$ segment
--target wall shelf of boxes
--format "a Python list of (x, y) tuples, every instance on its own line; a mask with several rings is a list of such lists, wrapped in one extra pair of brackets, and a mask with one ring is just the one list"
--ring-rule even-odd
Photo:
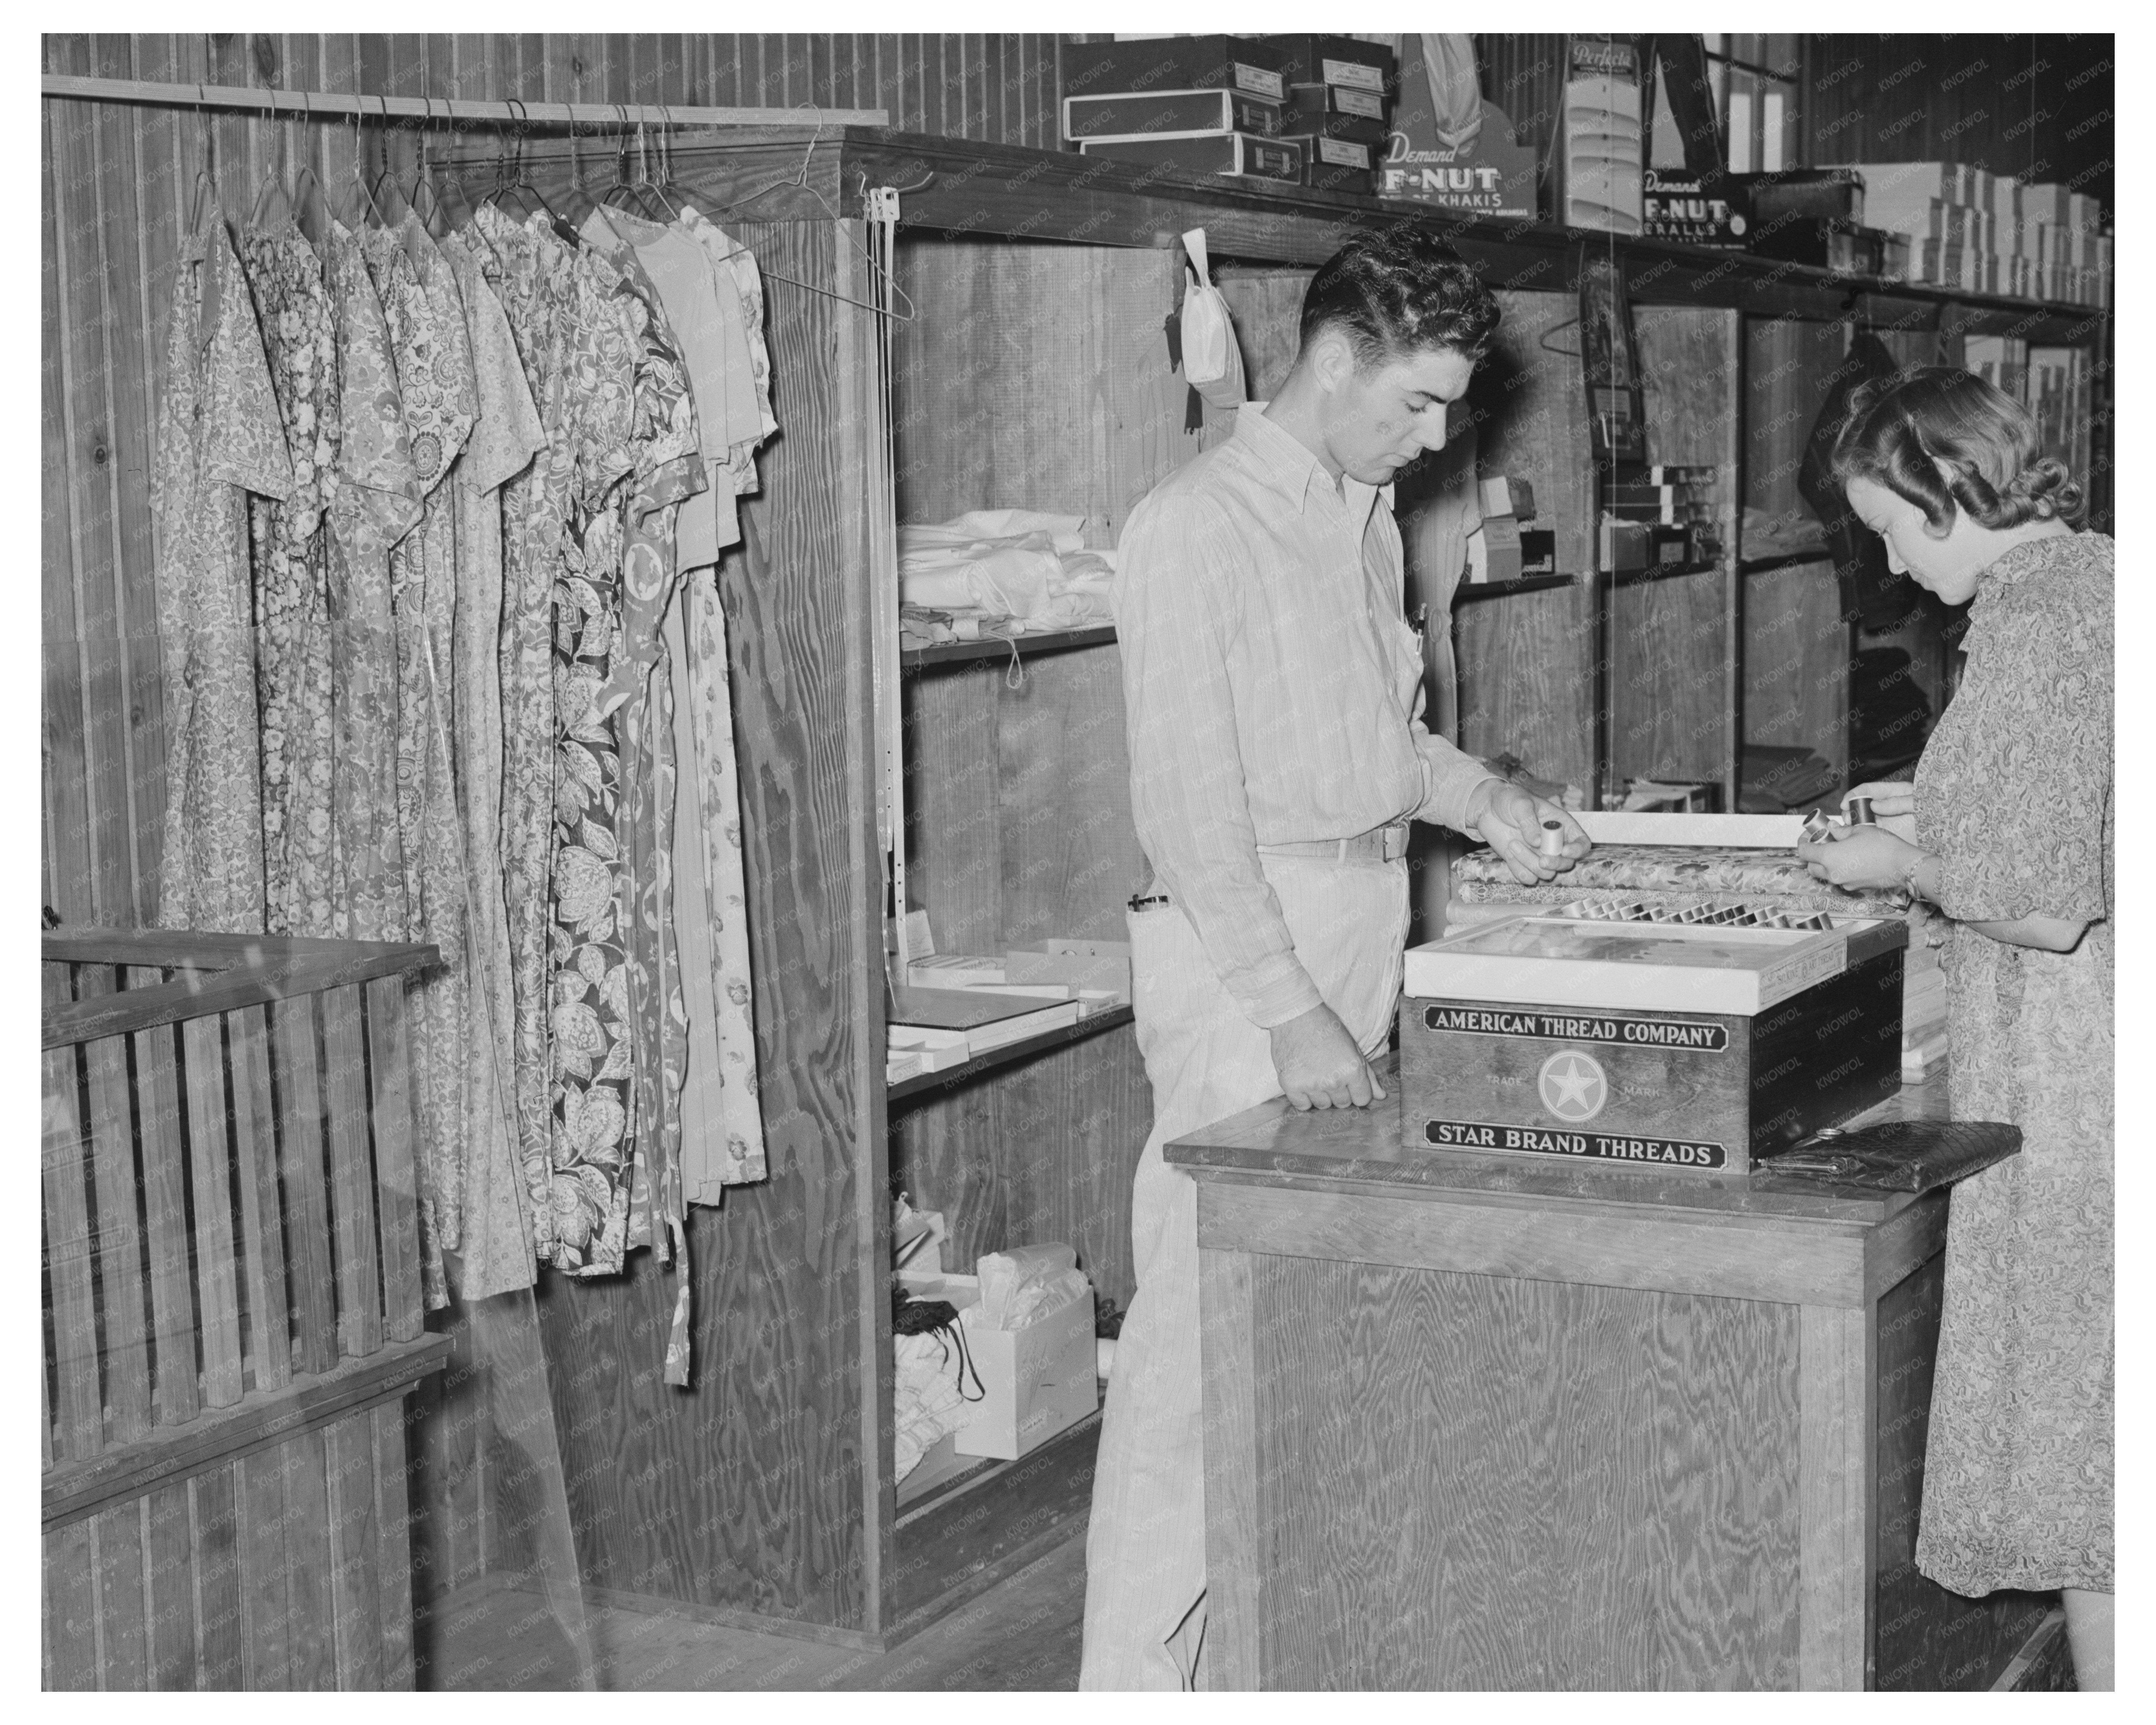
[[(778, 418), (750, 558), (722, 568), (747, 827), (754, 829), (750, 914), (780, 959), (760, 976), (756, 1004), (773, 1179), (729, 1194), (723, 1247), (696, 1258), (698, 1380), (687, 1393), (628, 1381), (603, 1420), (567, 1428), (581, 1560), (597, 1594), (875, 1647), (902, 1639), (1083, 1527), (1097, 1425), (1087, 1421), (1021, 1461), (968, 1474), (913, 1502), (895, 1481), (890, 1283), (893, 1185), (947, 1216), (947, 1266), (1010, 1244), (1068, 1240), (1101, 1296), (1128, 1304), (1130, 1178), (1151, 1105), (1127, 1009), (947, 1075), (887, 1086), (873, 594), (891, 578), (894, 526), (1008, 506), (1083, 516), (1088, 545), (1107, 547), (1149, 488), (1228, 429), (1225, 414), (1185, 431), (1187, 385), (1168, 366), (1161, 328), (1182, 287), (1181, 232), (1204, 226), (1257, 397), (1276, 386), (1292, 356), (1302, 283), (1349, 232), (1408, 220), (1430, 225), (1485, 272), (1507, 311), (1499, 349), (1477, 382), (1482, 470), (1529, 478), (1562, 572), (1591, 568), (1593, 521), (1570, 272), (1581, 247), (1618, 247), (1631, 264), (1652, 459), (1712, 466), (1726, 554), (1717, 566), (1614, 588), (1563, 576), (1509, 582), (1457, 607), (1461, 741), (1481, 753), (1511, 750), (1542, 777), (1589, 783), (1599, 742), (1591, 699), (1595, 607), (1609, 607), (1608, 757), (1618, 773), (1732, 782), (1763, 661), (1789, 656), (1758, 633), (1790, 569), (1740, 577), (1736, 523), (1757, 495), (1748, 429), (1784, 396), (1748, 397), (1745, 378), (1792, 340), (1829, 365), (1844, 318), (2042, 342), (2096, 341), (2103, 314), (1876, 281), (1732, 254), (1429, 211), (1332, 191), (893, 131), (794, 126), (681, 137), (673, 173), (778, 276), (767, 295)], [(995, 954), (1059, 936), (1116, 941), (1144, 866), (1130, 822), (1118, 650), (1108, 629), (1024, 641), (951, 643), (906, 654), (901, 683), (909, 905), (928, 913), (940, 952)], [(671, 1309), (673, 1283), (644, 1264), (542, 1312), (551, 1348), (588, 1353), (588, 1332), (651, 1333)], [(880, 328), (860, 194), (901, 187), (895, 275), (916, 317)], [(557, 203), (572, 169), (566, 146), (531, 146), (531, 179)], [(1421, 516), (1404, 486), (1399, 513), (1412, 562)], [(1774, 386), (1798, 405), (1810, 373), (1789, 371)]]

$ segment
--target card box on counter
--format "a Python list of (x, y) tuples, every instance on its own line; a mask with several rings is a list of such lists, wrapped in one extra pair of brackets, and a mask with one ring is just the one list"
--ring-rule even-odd
[(1169, 167), (1197, 174), (1242, 175), (1300, 184), (1303, 177), (1304, 159), (1301, 144), (1287, 139), (1260, 137), (1240, 132), (1187, 138), (1154, 137), (1142, 140), (1085, 140), (1081, 145), (1081, 152), (1126, 162)]
[(1263, 136), (1278, 136), (1286, 127), (1286, 106), (1281, 103), (1229, 90), (1207, 90), (1141, 95), (1122, 94), (1066, 97), (1063, 105), (1064, 136), (1072, 142), (1091, 138), (1120, 139), (1240, 131)]
[(1064, 97), (1224, 88), (1276, 101), (1286, 99), (1287, 55), (1262, 38), (1214, 34), (1157, 37), (1122, 42), (1064, 43), (1059, 49)]
[(1681, 170), (1647, 168), (1643, 172), (1643, 234), (1645, 237), (1715, 249), (1746, 249), (1753, 219), (1748, 182), (1741, 177), (1724, 173), (1709, 177), (1689, 174)]
[(1404, 1142), (1411, 1148), (1458, 1150), (1739, 1178), (1760, 1158), (1872, 1106), (1899, 1087), (1905, 922), (1892, 919), (1697, 907), (1685, 922), (1620, 922), (1567, 914), (1571, 906), (1480, 924), (1407, 952), (1399, 1027)]

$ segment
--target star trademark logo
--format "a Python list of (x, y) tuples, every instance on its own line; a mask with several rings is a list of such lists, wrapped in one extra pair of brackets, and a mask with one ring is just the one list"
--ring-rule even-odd
[(1601, 1111), (1608, 1099), (1609, 1087), (1603, 1069), (1593, 1057), (1578, 1050), (1567, 1049), (1553, 1055), (1541, 1067), (1538, 1080), (1539, 1095), (1546, 1111), (1562, 1121), (1576, 1123), (1591, 1120)]

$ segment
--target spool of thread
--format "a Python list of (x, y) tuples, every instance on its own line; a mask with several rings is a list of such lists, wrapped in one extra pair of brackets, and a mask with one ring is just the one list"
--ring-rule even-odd
[(1870, 797), (1853, 796), (1847, 799), (1845, 805), (1847, 819), (1850, 824), (1876, 824), (1872, 800)]
[(1563, 855), (1564, 836), (1562, 823), (1555, 820), (1544, 820), (1542, 824), (1542, 831), (1540, 836), (1540, 853), (1545, 858), (1554, 859)]

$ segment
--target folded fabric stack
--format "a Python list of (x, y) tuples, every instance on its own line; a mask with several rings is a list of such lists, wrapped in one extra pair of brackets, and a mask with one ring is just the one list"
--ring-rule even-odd
[(985, 633), (1031, 633), (1110, 624), (1113, 552), (1087, 549), (1083, 541), (1083, 518), (1017, 509), (974, 511), (942, 524), (901, 526), (898, 531), (901, 590), (904, 624), (942, 622), (959, 639)]

